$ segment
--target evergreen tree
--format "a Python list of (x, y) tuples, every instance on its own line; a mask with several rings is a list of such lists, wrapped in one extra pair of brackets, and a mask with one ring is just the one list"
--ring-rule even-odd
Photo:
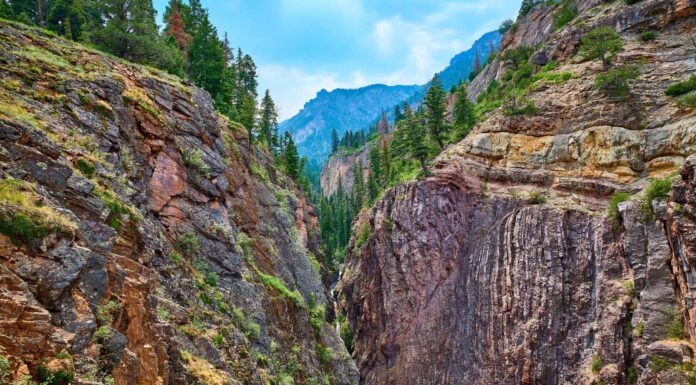
[(371, 204), (375, 201), (379, 194), (381, 190), (382, 168), (381, 162), (380, 151), (377, 146), (373, 146), (370, 151), (369, 156), (369, 168), (368, 183), (369, 203)]
[(430, 135), (438, 144), (441, 149), (444, 148), (444, 140), (446, 135), (445, 112), (445, 94), (439, 77), (436, 73), (431, 81), (430, 86), (426, 94), (424, 103), (427, 113), (427, 124)]
[(391, 159), (391, 154), (389, 146), (389, 143), (384, 137), (381, 142), (380, 160), (381, 172), (381, 185), (384, 189), (388, 186), (391, 179), (392, 168)]
[(206, 10), (201, 8), (199, 2), (191, 0), (191, 14), (189, 23), (193, 24), (193, 37), (188, 54), (189, 66), (189, 77), (193, 83), (209, 92), (215, 101), (218, 109), (224, 114), (228, 114), (230, 110), (230, 105), (232, 98), (232, 86), (227, 80), (226, 74), (227, 68), (227, 60), (222, 43), (219, 39), (215, 28), (210, 21)]
[(286, 140), (286, 145), (285, 150), (283, 156), (283, 160), (285, 168), (287, 175), (296, 180), (300, 174), (300, 162), (296, 146), (292, 137), (289, 132), (285, 132)]
[(332, 149), (331, 153), (332, 155), (337, 152), (339, 145), (339, 139), (338, 134), (335, 128), (333, 128), (331, 133), (331, 137)]
[(150, 0), (104, 0), (99, 3), (99, 9), (104, 22), (103, 27), (93, 31), (89, 35), (89, 40), (102, 50), (134, 62), (151, 65), (176, 74), (181, 74), (182, 63), (181, 56), (177, 51), (165, 44), (158, 32), (158, 28), (155, 22), (155, 11)]
[(455, 126), (457, 135), (456, 139), (459, 140), (465, 136), (476, 123), (475, 107), (468, 97), (465, 83), (457, 89), (455, 96), (455, 102), (453, 112)]
[(620, 35), (611, 27), (606, 26), (594, 29), (587, 34), (582, 40), (582, 44), (579, 51), (580, 55), (587, 60), (600, 59), (605, 70), (608, 69), (613, 60), (616, 56), (623, 48), (623, 41)]
[(365, 185), (363, 173), (363, 165), (361, 161), (357, 161), (353, 166), (353, 177), (354, 177), (352, 193), (352, 208), (351, 212), (357, 214), (361, 209), (365, 203)]
[(394, 113), (394, 120), (395, 124), (399, 122), (403, 119), (403, 114), (399, 105), (398, 104), (395, 106)]
[(243, 101), (239, 111), (239, 122), (247, 129), (249, 136), (250, 142), (253, 138), (253, 132), (255, 127), (256, 115), (256, 102), (255, 98), (251, 95), (246, 95)]
[(271, 97), (269, 90), (266, 90), (261, 103), (261, 110), (259, 120), (259, 141), (265, 141), (270, 149), (274, 149), (277, 144), (277, 134), (278, 116), (274, 102)]
[(179, 10), (179, 0), (171, 0), (169, 7), (168, 14), (165, 19), (166, 22), (165, 33), (172, 38), (181, 51), (184, 61), (188, 62), (188, 51), (193, 39), (191, 35), (186, 32), (186, 28), (184, 20)]
[(64, 36), (69, 39), (78, 40), (82, 35), (84, 27), (86, 23), (86, 19), (80, 4), (76, 4), (76, 0), (55, 0), (48, 14), (46, 22), (46, 27), (60, 35)]

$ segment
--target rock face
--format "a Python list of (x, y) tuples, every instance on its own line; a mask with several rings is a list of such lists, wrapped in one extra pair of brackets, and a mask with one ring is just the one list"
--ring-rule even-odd
[(9, 360), (9, 368), (0, 374), (7, 381), (74, 375), (81, 383), (150, 384), (279, 384), (358, 383), (357, 371), (340, 338), (324, 317), (332, 305), (322, 281), (316, 214), (292, 181), (275, 169), (268, 155), (250, 145), (245, 129), (217, 115), (209, 94), (167, 75), (127, 63), (24, 26), (0, 22), (0, 228), (0, 305), (0, 356)]
[(355, 178), (354, 172), (359, 168), (363, 174), (364, 180), (367, 180), (369, 164), (369, 154), (373, 147), (378, 144), (378, 141), (373, 141), (368, 143), (351, 153), (339, 153), (331, 156), (322, 169), (320, 177), (320, 184), (322, 193), (327, 197), (333, 195), (338, 189), (340, 184), (344, 191), (348, 192), (352, 191), (353, 185)]
[[(494, 110), (462, 141), (451, 146), (434, 161), (433, 176), (391, 190), (355, 223), (356, 233), (369, 226), (370, 237), (352, 239), (338, 290), (342, 308), (354, 332), (354, 356), (363, 384), (686, 384), (696, 379), (693, 369), (693, 344), (696, 340), (693, 304), (696, 233), (695, 197), (696, 137), (694, 109), (680, 106), (664, 94), (665, 87), (694, 73), (696, 50), (687, 37), (696, 30), (695, 4), (677, 1), (645, 0), (632, 5), (578, 1), (579, 18), (556, 32), (551, 27), (553, 7), (540, 7), (518, 22), (517, 29), (503, 38), (503, 50), (523, 44), (539, 46), (546, 57), (561, 63), (557, 71), (573, 73), (570, 81), (534, 87), (528, 95), (540, 112), (533, 116), (506, 116)], [(614, 25), (626, 41), (621, 58), (629, 62), (644, 61), (639, 81), (632, 83), (632, 97), (628, 103), (613, 103), (591, 86), (595, 75), (600, 69), (598, 63), (581, 62), (574, 55), (581, 34), (599, 25)], [(604, 215), (610, 196), (616, 191), (640, 192), (652, 178), (672, 176), (681, 166), (681, 178), (674, 181), (668, 201), (647, 201), (642, 193), (618, 205), (615, 219)], [(493, 79), (500, 79), (505, 69), (496, 60), (468, 87), (473, 97)], [(657, 31), (657, 41), (639, 42), (636, 34), (649, 28)]]

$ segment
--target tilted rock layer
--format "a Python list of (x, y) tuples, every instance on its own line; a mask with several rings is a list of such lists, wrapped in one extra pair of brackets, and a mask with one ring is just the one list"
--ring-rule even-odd
[[(536, 85), (528, 95), (539, 110), (534, 116), (506, 116), (494, 110), (464, 140), (447, 148), (434, 162), (434, 175), (393, 189), (357, 220), (356, 228), (370, 227), (370, 237), (352, 239), (338, 290), (342, 307), (354, 331), (354, 356), (363, 384), (686, 384), (696, 381), (693, 365), (693, 344), (696, 340), (696, 313), (693, 309), (696, 232), (696, 179), (696, 124), (693, 108), (681, 107), (663, 92), (668, 85), (694, 74), (696, 49), (689, 38), (696, 30), (696, 3), (681, 1), (644, 0), (633, 5), (579, 1), (577, 19), (557, 32), (552, 27), (554, 8), (542, 6), (533, 11), (503, 38), (503, 50), (524, 44), (536, 47), (538, 54), (562, 63), (556, 71), (570, 71), (574, 76), (565, 83)], [(599, 25), (613, 25), (626, 41), (620, 60), (643, 63), (640, 78), (631, 84), (631, 97), (627, 103), (613, 102), (591, 86), (602, 65), (596, 62), (582, 62), (574, 55), (581, 35)], [(641, 193), (618, 205), (614, 219), (604, 215), (610, 196), (617, 191), (640, 192), (652, 178), (669, 176), (674, 179), (668, 200), (646, 201)], [(468, 88), (473, 97), (506, 71), (504, 66), (494, 60)], [(638, 33), (649, 28), (658, 33), (655, 42), (638, 42)]]
[(267, 154), (250, 146), (245, 129), (216, 114), (209, 94), (165, 74), (124, 62), (24, 26), (1, 22), (0, 27), (0, 229), (4, 235), (0, 235), (0, 356), (9, 360), (6, 381), (74, 374), (77, 380), (121, 384), (287, 384), (357, 384), (356, 369), (338, 335), (326, 320), (332, 306), (322, 283), (315, 211), (287, 177), (276, 171)]

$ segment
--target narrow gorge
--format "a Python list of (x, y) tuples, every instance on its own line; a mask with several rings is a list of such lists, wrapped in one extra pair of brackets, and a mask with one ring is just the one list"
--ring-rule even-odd
[[(696, 0), (565, 0), (534, 3), (514, 22), (486, 35), (473, 52), (457, 56), (472, 77), (455, 82), (456, 69), (442, 71), (451, 90), (441, 102), (448, 135), (441, 146), (433, 139), (422, 155), (398, 142), (414, 139), (417, 123), (429, 124), (427, 86), (365, 87), (354, 116), (332, 110), (335, 121), (368, 121), (377, 106), (404, 100), (402, 111), (379, 114), (380, 128), (364, 136), (361, 146), (334, 146), (313, 190), (305, 174), (307, 162), (278, 152), (255, 130), (229, 117), (241, 111), (221, 112), (221, 100), (190, 80), (113, 56), (39, 28), (0, 18), (0, 385), (510, 385), (696, 385)], [(326, 91), (297, 118), (297, 143), (325, 156), (330, 133), (319, 130), (315, 110), (338, 102)], [(470, 127), (457, 126), (462, 104), (474, 111)], [(340, 221), (351, 228), (343, 234), (328, 234), (324, 225)], [(356, 204), (355, 220), (334, 207)], [(587, 52), (592, 36), (599, 36), (593, 58)], [(396, 170), (385, 165), (407, 152)], [(481, 47), (491, 47), (486, 62), (480, 63)], [(288, 130), (280, 142), (295, 148)], [(346, 90), (332, 93), (346, 99), (357, 98)], [(303, 145), (298, 136), (313, 138)]]

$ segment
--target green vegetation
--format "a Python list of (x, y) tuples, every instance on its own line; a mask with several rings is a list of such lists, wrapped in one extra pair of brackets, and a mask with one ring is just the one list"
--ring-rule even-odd
[(665, 94), (669, 96), (678, 96), (683, 95), (696, 90), (696, 75), (692, 75), (689, 79), (671, 85), (665, 90)]
[(339, 328), (340, 336), (343, 341), (346, 348), (349, 353), (353, 353), (353, 332), (348, 321), (346, 320), (345, 316), (341, 314), (336, 320), (336, 322)]
[(528, 194), (527, 199), (526, 198), (527, 203), (536, 205), (537, 204), (544, 204), (546, 201), (546, 196), (539, 192), (533, 191)]
[(666, 332), (667, 338), (671, 339), (675, 339), (682, 340), (688, 337), (687, 333), (685, 329), (684, 321), (684, 317), (680, 308), (674, 308), (667, 316), (670, 322), (667, 326)]
[(632, 194), (625, 192), (618, 192), (613, 195), (608, 204), (607, 213), (608, 217), (615, 221), (619, 221), (619, 216), (618, 205), (629, 200)]
[(648, 217), (652, 217), (652, 204), (653, 200), (662, 200), (666, 199), (670, 191), (672, 182), (670, 178), (666, 178), (662, 179), (653, 179), (643, 192), (641, 210)]
[(644, 42), (652, 41), (656, 39), (656, 34), (654, 31), (650, 30), (645, 30), (647, 31), (643, 31), (639, 36), (639, 40), (643, 41)]
[(119, 310), (121, 305), (116, 301), (110, 300), (106, 304), (97, 306), (97, 317), (98, 321), (102, 324), (109, 325), (113, 322), (113, 317), (115, 312)]
[(107, 325), (106, 325), (99, 327), (94, 333), (92, 338), (94, 342), (99, 343), (103, 343), (111, 337), (111, 327)]
[(636, 384), (638, 380), (638, 374), (637, 369), (633, 366), (632, 366), (627, 369), (626, 377), (629, 384)]
[(322, 330), (325, 322), (325, 307), (322, 305), (312, 304), (308, 310), (309, 316), (309, 322), (314, 330), (316, 336), (320, 336)]
[(365, 243), (368, 239), (370, 235), (370, 225), (366, 222), (361, 228), (358, 234), (358, 237), (355, 242), (355, 247), (356, 249), (360, 249)]
[(633, 280), (632, 279), (628, 279), (621, 282), (624, 293), (630, 297), (634, 297), (636, 293), (635, 290), (635, 284)]
[(75, 378), (75, 374), (71, 372), (61, 369), (54, 371), (50, 370), (43, 364), (38, 366), (37, 371), (37, 379), (41, 385), (67, 385), (72, 384)]
[(210, 177), (210, 169), (207, 163), (204, 162), (202, 158), (202, 154), (200, 150), (196, 149), (192, 151), (182, 151), (182, 154), (185, 165), (193, 170), (197, 175), (202, 176), (207, 178)]
[(628, 98), (630, 90), (629, 81), (637, 79), (640, 73), (640, 68), (636, 65), (630, 65), (624, 64), (616, 68), (609, 69), (605, 73), (596, 75), (594, 87), (603, 92), (616, 101), (624, 101)]
[(445, 92), (438, 74), (435, 74), (431, 81), (425, 97), (424, 103), (426, 114), (426, 120), (429, 134), (442, 150), (444, 147), (444, 141), (449, 127), (446, 126), (445, 117)]
[(583, 38), (579, 53), (586, 60), (590, 60), (599, 59), (602, 63), (605, 70), (607, 70), (617, 55), (623, 48), (623, 41), (620, 35), (611, 27), (599, 27), (591, 31)]
[(87, 159), (83, 158), (78, 158), (76, 164), (77, 162), (77, 167), (84, 175), (88, 177), (92, 177), (94, 175), (96, 167), (95, 167), (94, 163)]
[(10, 371), (10, 361), (2, 354), (4, 354), (4, 350), (0, 346), (0, 384), (5, 384), (7, 383), (9, 379), (11, 374)]
[(301, 308), (305, 308), (307, 307), (304, 299), (300, 293), (296, 290), (291, 290), (286, 287), (283, 281), (279, 278), (272, 275), (266, 274), (257, 269), (256, 272), (264, 285), (269, 288), (273, 289), (277, 291), (285, 298), (292, 301), (295, 305)]
[(596, 355), (592, 357), (591, 364), (591, 371), (596, 374), (600, 372), (603, 366), (603, 364), (600, 356)]
[(332, 363), (335, 359), (335, 353), (333, 349), (322, 344), (317, 344), (316, 349), (317, 357), (322, 365), (328, 365)]
[(577, 17), (577, 5), (575, 4), (575, 0), (561, 0), (558, 8), (554, 14), (554, 28), (559, 29), (563, 27), (569, 23)]
[(196, 234), (192, 230), (188, 230), (178, 237), (175, 243), (175, 247), (186, 256), (191, 257), (195, 256), (198, 252), (200, 248), (200, 242)]
[(50, 234), (73, 235), (77, 228), (72, 221), (49, 206), (45, 205), (45, 201), (36, 191), (33, 185), (23, 181), (12, 179), (0, 179), (0, 233), (5, 234), (17, 245), (42, 239)]
[(204, 282), (208, 285), (212, 287), (216, 287), (218, 284), (218, 274), (214, 272), (208, 272), (205, 277)]

